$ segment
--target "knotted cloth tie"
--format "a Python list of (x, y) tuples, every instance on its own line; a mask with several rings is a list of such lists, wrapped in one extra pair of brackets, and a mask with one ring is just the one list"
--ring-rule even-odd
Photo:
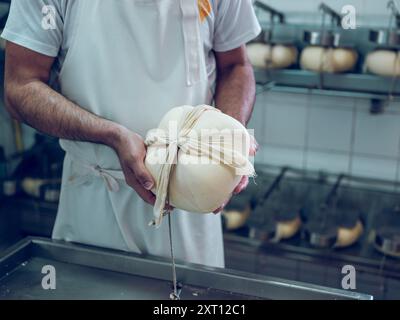
[[(221, 111), (213, 107), (205, 105), (201, 105), (194, 108), (184, 116), (178, 125), (177, 132), (170, 137), (167, 132), (158, 129), (150, 131), (145, 140), (146, 147), (161, 147), (166, 148), (165, 162), (161, 164), (161, 169), (159, 175), (156, 179), (156, 200), (154, 208), (154, 220), (149, 224), (159, 227), (166, 212), (165, 209), (168, 203), (169, 185), (170, 175), (174, 166), (178, 164), (178, 155), (179, 151), (189, 154), (200, 155), (204, 157), (208, 157), (212, 163), (218, 163), (222, 165), (226, 165), (236, 170), (242, 175), (255, 176), (255, 171), (253, 165), (245, 155), (233, 149), (232, 145), (221, 143), (220, 136), (220, 132), (215, 131), (211, 131), (210, 138), (205, 142), (199, 134), (193, 134), (192, 131), (203, 114), (208, 111), (221, 112)], [(229, 155), (229, 162), (225, 161), (227, 155)]]

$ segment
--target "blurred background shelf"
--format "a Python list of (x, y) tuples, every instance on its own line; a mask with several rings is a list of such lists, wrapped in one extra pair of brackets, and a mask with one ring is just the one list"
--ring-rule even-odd
[(322, 95), (339, 96), (355, 98), (376, 99), (388, 99), (389, 95), (396, 100), (400, 98), (400, 83), (389, 77), (383, 77), (367, 74), (346, 73), (342, 74), (328, 73), (318, 73), (309, 71), (289, 69), (275, 70), (264, 70), (256, 69), (255, 72), (256, 81), (258, 86), (258, 93), (268, 90), (295, 93), (310, 93)]

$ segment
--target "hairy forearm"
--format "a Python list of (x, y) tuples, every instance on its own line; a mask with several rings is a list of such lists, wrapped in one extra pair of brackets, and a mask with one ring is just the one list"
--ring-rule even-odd
[(115, 123), (99, 117), (85, 110), (67, 99), (55, 91), (42, 81), (35, 80), (25, 84), (12, 84), (6, 85), (6, 104), (11, 114), (19, 120), (46, 134), (65, 139), (84, 141), (106, 144), (112, 147), (118, 138), (121, 132), (124, 128)]
[(226, 70), (220, 71), (218, 76), (215, 99), (216, 105), (221, 111), (233, 117), (245, 125), (250, 120), (255, 101), (255, 83), (253, 70), (250, 63), (247, 62), (242, 64), (237, 64)]

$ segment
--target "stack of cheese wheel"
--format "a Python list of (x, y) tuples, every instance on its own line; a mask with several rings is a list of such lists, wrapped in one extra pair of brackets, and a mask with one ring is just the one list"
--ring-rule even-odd
[(368, 71), (374, 74), (384, 76), (400, 76), (400, 53), (397, 51), (387, 50), (379, 49), (381, 50), (376, 50), (368, 54), (366, 60), (366, 67)]
[(327, 48), (316, 46), (309, 46), (304, 49), (301, 54), (300, 61), (300, 65), (302, 69), (311, 71), (320, 72), (339, 73), (348, 71), (354, 68), (356, 64), (358, 59), (358, 55), (356, 51), (352, 49), (340, 48)]
[(247, 51), (250, 61), (254, 67), (262, 69), (282, 69), (288, 67), (297, 62), (298, 50), (293, 46), (276, 44), (278, 45), (272, 45), (261, 43), (252, 43), (247, 46)]
[(162, 120), (157, 130), (150, 131), (146, 137), (147, 153), (145, 164), (156, 182), (153, 192), (157, 197), (154, 214), (155, 216), (154, 225), (160, 225), (164, 208), (167, 201), (175, 208), (197, 213), (209, 213), (214, 211), (230, 198), (233, 191), (240, 181), (243, 175), (254, 176), (254, 168), (249, 159), (250, 137), (245, 127), (235, 119), (210, 106), (183, 106), (172, 109)]

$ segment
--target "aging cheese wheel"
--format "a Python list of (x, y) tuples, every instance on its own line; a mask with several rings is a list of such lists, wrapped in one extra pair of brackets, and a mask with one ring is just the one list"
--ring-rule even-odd
[(278, 223), (277, 225), (275, 238), (279, 241), (280, 240), (287, 239), (291, 238), (298, 233), (302, 224), (300, 217), (296, 217), (294, 220), (288, 221), (283, 221)]
[(225, 223), (224, 225), (226, 229), (227, 230), (231, 231), (236, 230), (244, 226), (251, 213), (251, 209), (249, 205), (244, 211), (237, 211), (233, 210), (229, 211), (224, 211), (223, 214), (224, 219)]
[(281, 69), (286, 68), (294, 64), (297, 60), (298, 53), (296, 48), (292, 46), (278, 45), (269, 45), (261, 43), (252, 43), (247, 46), (247, 51), (249, 59), (253, 66), (262, 69)]
[(300, 63), (302, 69), (307, 70), (319, 72), (325, 72), (336, 73), (345, 72), (353, 69), (357, 62), (358, 56), (357, 52), (355, 50), (342, 48), (326, 48), (315, 46), (309, 46), (304, 49), (301, 54)]
[(368, 54), (366, 60), (366, 66), (368, 71), (374, 74), (385, 76), (400, 76), (400, 57), (399, 53), (394, 51), (388, 50), (377, 50)]
[(22, 180), (21, 186), (23, 191), (30, 196), (38, 198), (41, 194), (41, 189), (44, 185), (53, 183), (56, 184), (61, 183), (61, 179), (44, 179), (30, 178), (26, 178)]
[(339, 247), (338, 248), (351, 246), (353, 244), (358, 241), (358, 239), (362, 236), (364, 229), (363, 225), (361, 221), (357, 221), (356, 225), (352, 228), (351, 229), (347, 228), (342, 228), (341, 226), (338, 230), (337, 243), (336, 241), (335, 247)]
[[(172, 109), (162, 120), (158, 129), (150, 132), (146, 138), (147, 150), (145, 164), (157, 183), (153, 191), (157, 197), (155, 209), (155, 222), (158, 226), (162, 217), (161, 213), (163, 209), (167, 198), (173, 207), (196, 213), (209, 213), (219, 208), (223, 203), (229, 199), (233, 191), (240, 181), (243, 175), (254, 175), (254, 166), (249, 162), (250, 136), (246, 129), (240, 122), (210, 106), (183, 106)], [(172, 159), (176, 160), (174, 162), (168, 161)]]

